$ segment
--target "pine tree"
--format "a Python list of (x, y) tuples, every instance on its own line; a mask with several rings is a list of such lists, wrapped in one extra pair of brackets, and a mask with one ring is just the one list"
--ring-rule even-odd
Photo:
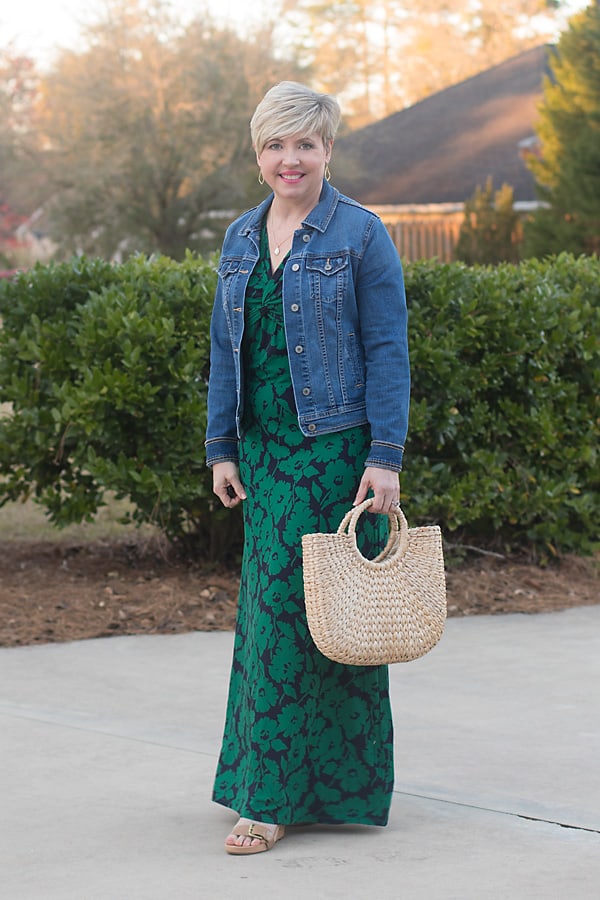
[(572, 19), (550, 58), (553, 79), (546, 79), (537, 133), (540, 142), (539, 155), (530, 157), (528, 164), (536, 179), (539, 196), (548, 206), (539, 210), (526, 225), (526, 253), (531, 256), (541, 256), (562, 251), (591, 254), (600, 252), (600, 1), (596, 1)]
[(504, 261), (517, 262), (519, 254), (519, 242), (521, 235), (519, 216), (513, 207), (513, 189), (505, 183), (499, 191), (494, 192), (492, 177), (487, 179), (485, 189), (478, 186), (472, 197), (465, 201), (465, 217), (461, 227), (458, 241), (455, 250), (455, 258), (469, 264), (496, 264)]

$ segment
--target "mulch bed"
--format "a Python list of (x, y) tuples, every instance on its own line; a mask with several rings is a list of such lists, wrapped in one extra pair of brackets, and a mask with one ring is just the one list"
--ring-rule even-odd
[[(193, 631), (231, 630), (234, 625), (240, 571), (209, 565), (192, 565), (166, 557), (158, 545), (121, 541), (80, 543), (8, 541), (0, 543), (0, 646), (6, 647), (131, 634), (169, 634)], [(600, 603), (598, 560), (570, 556), (545, 569), (517, 559), (473, 558), (447, 573), (448, 612), (450, 616), (515, 613), (529, 614)]]

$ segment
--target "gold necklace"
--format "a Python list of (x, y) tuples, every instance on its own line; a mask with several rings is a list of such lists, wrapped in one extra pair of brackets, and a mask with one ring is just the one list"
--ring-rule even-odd
[(270, 221), (270, 229), (273, 240), (275, 244), (273, 251), (274, 255), (278, 256), (280, 253), (282, 245), (286, 243), (293, 235), (297, 229), (298, 226), (295, 226), (293, 230), (284, 238), (279, 241), (276, 236), (274, 230), (273, 223), (274, 222)]

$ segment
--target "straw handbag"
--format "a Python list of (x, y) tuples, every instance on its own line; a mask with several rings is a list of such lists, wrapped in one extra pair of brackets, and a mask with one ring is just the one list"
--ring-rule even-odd
[(306, 613), (311, 634), (318, 649), (327, 657), (339, 663), (369, 666), (414, 660), (430, 651), (441, 638), (446, 618), (446, 597), (441, 532), (437, 525), (409, 529), (402, 510), (389, 514), (390, 534), (385, 549), (372, 560), (365, 558), (358, 549), (355, 530), (358, 518), (374, 501), (368, 499), (346, 514), (335, 534), (305, 534), (302, 539)]

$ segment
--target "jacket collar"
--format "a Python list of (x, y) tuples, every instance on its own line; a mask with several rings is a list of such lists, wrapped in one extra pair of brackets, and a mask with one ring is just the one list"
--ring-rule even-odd
[[(338, 190), (333, 187), (324, 179), (318, 204), (314, 207), (304, 219), (303, 224), (324, 233), (332, 218), (338, 203), (340, 195)], [(252, 233), (259, 232), (264, 218), (273, 201), (274, 194), (270, 194), (261, 204), (250, 211), (249, 217), (239, 232), (240, 235), (248, 236)]]

